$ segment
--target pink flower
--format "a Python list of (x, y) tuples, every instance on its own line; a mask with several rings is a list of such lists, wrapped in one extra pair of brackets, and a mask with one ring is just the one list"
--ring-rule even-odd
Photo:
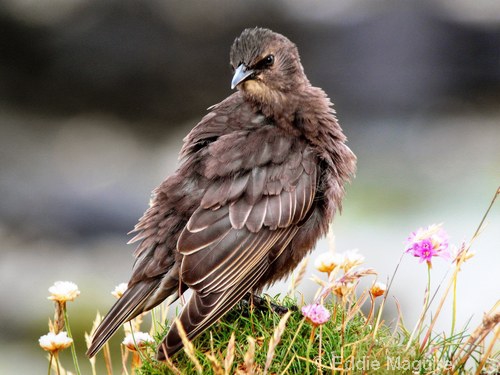
[(431, 266), (432, 257), (438, 256), (448, 260), (450, 258), (450, 254), (448, 250), (448, 236), (445, 230), (440, 225), (433, 224), (426, 228), (420, 228), (416, 231), (411, 233), (406, 242), (406, 252), (411, 254), (416, 257), (418, 257), (420, 262), (426, 261), (429, 266)]
[(325, 323), (329, 320), (331, 315), (329, 311), (322, 305), (316, 303), (308, 305), (302, 307), (301, 311), (304, 317), (314, 325), (321, 325)]

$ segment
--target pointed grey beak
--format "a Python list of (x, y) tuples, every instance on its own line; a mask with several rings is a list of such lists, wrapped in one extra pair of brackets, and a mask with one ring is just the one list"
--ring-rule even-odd
[(244, 64), (240, 64), (235, 71), (231, 82), (231, 89), (233, 89), (240, 83), (244, 81), (250, 77), (254, 74), (254, 70), (250, 69)]

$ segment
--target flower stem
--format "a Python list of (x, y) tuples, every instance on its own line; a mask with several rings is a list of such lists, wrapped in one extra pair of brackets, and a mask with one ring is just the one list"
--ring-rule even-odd
[(423, 324), (424, 320), (429, 308), (430, 301), (431, 277), (431, 267), (429, 263), (427, 270), (427, 286), (425, 300), (424, 308), (421, 319), (419, 323), (418, 334), (418, 341), (420, 341), (420, 336), (422, 332)]
[(456, 320), (456, 316), (457, 298), (457, 274), (455, 274), (453, 278), (453, 294), (452, 313), (451, 332), (450, 337), (454, 336)]
[(427, 310), (429, 306), (430, 297), (431, 279), (431, 269), (430, 265), (427, 269), (427, 286), (425, 310), (427, 313)]
[(107, 375), (112, 375), (113, 373), (112, 367), (111, 354), (109, 346), (109, 342), (107, 342), (103, 347), (103, 355), (107, 373)]
[(311, 331), (306, 353), (306, 374), (310, 374), (309, 367), (310, 357), (309, 359), (310, 353), (310, 352), (314, 339), (316, 327), (317, 326), (313, 325)]
[(319, 368), (317, 369), (321, 370), (322, 366), (322, 327), (324, 326), (320, 325), (319, 340), (318, 357), (318, 364)]
[(54, 357), (52, 353), (50, 353), (49, 363), (48, 368), (48, 375), (52, 374), (51, 373), (51, 370), (53, 357)]
[(408, 340), (405, 350), (408, 351), (413, 341), (415, 334), (417, 334), (417, 341), (419, 341), (422, 330), (423, 321), (425, 320), (425, 316), (427, 312), (429, 306), (430, 294), (431, 273), (431, 268), (428, 263), (427, 285), (425, 293), (424, 302), (424, 307), (418, 320)]
[(60, 371), (59, 358), (57, 353), (55, 353), (54, 356), (55, 356), (56, 364), (57, 375), (60, 375)]
[[(133, 343), (136, 349), (136, 352), (138, 356), (140, 361), (145, 361), (146, 359), (145, 355), (141, 350), (136, 340), (134, 332), (134, 328), (132, 324), (132, 321), (129, 321), (130, 328), (132, 337)], [(133, 356), (133, 360), (134, 358), (135, 360), (135, 356)], [(134, 360), (133, 361), (134, 364)]]
[(156, 313), (157, 309), (155, 308), (151, 310), (151, 336), (155, 336), (158, 330), (157, 328), (157, 324), (158, 320), (157, 321)]
[[(79, 375), (81, 375), (80, 368), (79, 370), (78, 360), (76, 355), (75, 344), (74, 339), (73, 342), (71, 346), (71, 351), (74, 364), (76, 373)], [(65, 325), (68, 335), (69, 338), (73, 339), (69, 323), (69, 321), (66, 308), (65, 310), (64, 308), (64, 317)]]

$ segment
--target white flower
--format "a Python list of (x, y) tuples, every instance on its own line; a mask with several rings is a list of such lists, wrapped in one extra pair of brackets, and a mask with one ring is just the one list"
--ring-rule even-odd
[(387, 290), (387, 285), (381, 282), (375, 282), (372, 286), (370, 290), (370, 292), (374, 298), (384, 295)]
[(356, 285), (355, 283), (348, 281), (335, 281), (332, 285), (331, 289), (334, 294), (340, 297), (344, 297), (351, 293), (354, 289)]
[(39, 345), (45, 350), (49, 352), (54, 353), (67, 348), (73, 343), (73, 340), (67, 336), (67, 332), (61, 332), (57, 334), (53, 333), (54, 332), (50, 332), (46, 335), (44, 335), (39, 338)]
[(123, 293), (124, 294), (128, 287), (128, 284), (126, 283), (120, 283), (120, 284), (115, 287), (115, 288), (111, 293), (112, 295), (118, 299), (122, 297)]
[(317, 270), (321, 272), (331, 273), (334, 269), (340, 266), (344, 262), (344, 258), (342, 254), (330, 252), (326, 252), (319, 255), (315, 260), (314, 265)]
[(142, 349), (140, 348), (144, 348), (147, 344), (155, 343), (152, 337), (147, 333), (143, 332), (133, 332), (135, 333), (130, 333), (126, 335), (126, 336), (122, 342), (122, 344), (130, 350), (133, 351), (137, 351), (137, 348)]
[(346, 272), (351, 269), (362, 264), (364, 262), (365, 258), (363, 255), (359, 254), (357, 249), (353, 249), (355, 250), (350, 250), (344, 253), (343, 254), (344, 259), (342, 264), (341, 267)]
[(78, 287), (75, 283), (66, 281), (57, 281), (48, 289), (51, 294), (48, 299), (62, 303), (69, 301), (73, 301), (77, 297), (80, 295), (80, 290), (79, 292)]

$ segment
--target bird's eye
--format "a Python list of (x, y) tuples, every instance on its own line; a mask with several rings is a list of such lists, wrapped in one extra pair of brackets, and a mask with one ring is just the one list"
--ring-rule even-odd
[(255, 64), (252, 67), (253, 69), (258, 70), (262, 70), (268, 68), (270, 68), (274, 63), (274, 59), (275, 61), (274, 55), (270, 54), (260, 60)]
[(271, 54), (267, 56), (264, 59), (265, 65), (268, 66), (272, 66), (274, 62), (274, 55)]

